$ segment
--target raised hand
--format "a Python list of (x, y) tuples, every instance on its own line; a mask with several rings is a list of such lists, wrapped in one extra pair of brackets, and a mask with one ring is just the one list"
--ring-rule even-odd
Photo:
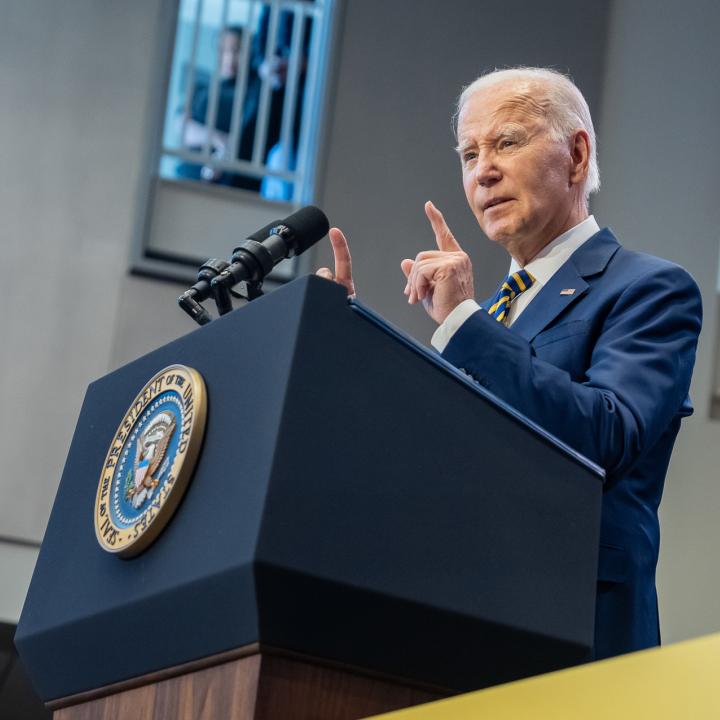
[(346, 288), (349, 297), (354, 297), (356, 293), (352, 273), (352, 262), (347, 239), (339, 228), (334, 227), (329, 230), (329, 237), (334, 255), (335, 273), (326, 267), (321, 268), (316, 271), (317, 275), (326, 279), (337, 282)]
[(406, 277), (407, 282), (404, 292), (408, 297), (408, 302), (412, 304), (420, 301), (429, 315), (440, 325), (454, 308), (466, 299), (473, 299), (474, 293), (472, 267), (469, 257), (462, 249), (450, 230), (442, 214), (429, 200), (425, 205), (425, 211), (434, 233), (438, 249), (420, 252), (414, 260), (404, 259), (401, 263), (401, 268)]

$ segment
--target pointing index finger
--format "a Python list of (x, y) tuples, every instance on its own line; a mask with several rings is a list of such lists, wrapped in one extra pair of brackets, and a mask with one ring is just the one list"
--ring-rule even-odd
[(431, 225), (436, 238), (436, 242), (440, 251), (453, 252), (461, 251), (462, 249), (449, 228), (442, 214), (434, 205), (431, 201), (425, 202), (425, 212)]
[(346, 287), (349, 296), (355, 296), (355, 288), (352, 273), (352, 265), (348, 242), (344, 234), (339, 228), (334, 227), (329, 230), (329, 237), (333, 251), (335, 266), (335, 281)]
[(329, 232), (329, 237), (333, 251), (335, 266), (335, 277), (339, 282), (352, 281), (352, 265), (348, 242), (342, 231), (338, 228), (331, 228)]

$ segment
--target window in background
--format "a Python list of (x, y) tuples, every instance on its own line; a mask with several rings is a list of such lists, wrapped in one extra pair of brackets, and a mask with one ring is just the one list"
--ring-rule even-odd
[(320, 101), (325, 70), (329, 32), (330, 0), (181, 0), (165, 115), (159, 171), (162, 179), (194, 182), (240, 189), (268, 200), (300, 205), (312, 201)]

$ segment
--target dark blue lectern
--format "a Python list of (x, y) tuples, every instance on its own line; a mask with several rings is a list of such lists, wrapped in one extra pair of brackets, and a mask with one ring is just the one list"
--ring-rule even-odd
[[(315, 667), (427, 691), (429, 697), (482, 687), (584, 661), (592, 645), (602, 473), (457, 371), (358, 304), (347, 303), (342, 287), (308, 276), (151, 353), (89, 385), (16, 636), (16, 645), (40, 696), (54, 707), (66, 706), (219, 667), (262, 653)], [(128, 561), (102, 551), (94, 537), (93, 510), (100, 469), (120, 419), (140, 388), (158, 370), (175, 362), (191, 366), (204, 376), (208, 395), (207, 430), (195, 474), (180, 507), (162, 534), (145, 552)], [(282, 717), (353, 717), (352, 712), (305, 710), (299, 700)], [(414, 701), (362, 706), (367, 714)], [(227, 714), (222, 717), (261, 717), (258, 698), (253, 715)], [(281, 689), (265, 692), (276, 702)]]

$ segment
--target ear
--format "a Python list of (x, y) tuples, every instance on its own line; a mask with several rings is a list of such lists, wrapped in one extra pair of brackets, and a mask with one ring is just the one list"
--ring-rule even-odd
[(579, 129), (574, 132), (570, 139), (570, 162), (569, 185), (583, 184), (588, 175), (590, 152), (590, 143), (588, 134), (585, 130)]

